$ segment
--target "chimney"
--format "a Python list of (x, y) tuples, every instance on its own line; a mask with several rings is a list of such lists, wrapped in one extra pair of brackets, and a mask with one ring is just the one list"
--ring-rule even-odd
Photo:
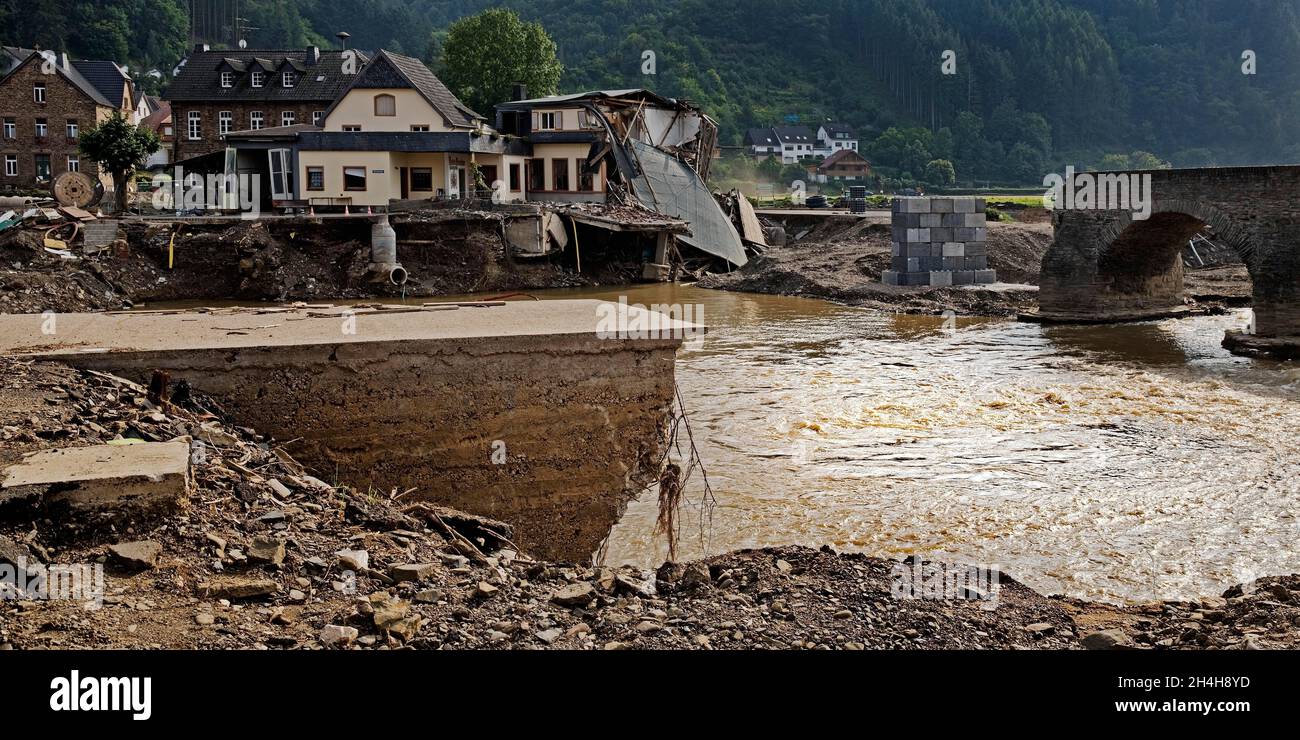
[(61, 68), (65, 70), (70, 69), (70, 64), (68, 55), (66, 51), (60, 53), (58, 63)]
[(512, 86), (512, 101), (528, 100), (528, 89), (526, 85), (517, 83)]
[(337, 39), (338, 37), (342, 49), (347, 49), (347, 44), (350, 37), (349, 33), (345, 31), (341, 31), (335, 34)]
[(195, 44), (193, 51), (196, 53), (208, 52), (210, 49), (209, 45), (205, 43), (201, 43), (199, 44)]
[(314, 64), (320, 62), (320, 49), (316, 46), (311, 46), (306, 49), (307, 55), (307, 60), (310, 64)]

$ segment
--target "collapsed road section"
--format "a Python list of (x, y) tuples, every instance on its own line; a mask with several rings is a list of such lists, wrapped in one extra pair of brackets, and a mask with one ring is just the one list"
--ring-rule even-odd
[[(230, 419), (269, 434), (323, 479), (409, 500), (428, 500), (511, 522), (519, 545), (543, 558), (588, 561), (633, 498), (659, 477), (674, 397), (675, 350), (701, 327), (628, 306), (622, 318), (654, 332), (610, 331), (608, 302), (582, 301), (443, 303), (407, 308), (308, 306), (276, 308), (74, 314), (42, 315), (0, 315), (0, 353), (60, 362), (82, 369), (109, 372), (147, 385), (160, 397), (197, 390), (215, 399)], [(222, 435), (200, 435), (195, 444), (224, 445)]]

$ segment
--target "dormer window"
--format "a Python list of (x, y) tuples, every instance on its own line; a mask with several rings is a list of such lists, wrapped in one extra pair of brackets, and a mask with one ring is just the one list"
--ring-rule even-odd
[(294, 73), (286, 71), (282, 73), (282, 86), (285, 88), (293, 88), (295, 83), (296, 78)]
[(251, 74), (251, 86), (255, 88), (260, 88), (264, 86), (265, 82), (265, 73), (260, 71), (253, 71)]
[(396, 100), (394, 96), (390, 94), (379, 94), (374, 97), (374, 112), (376, 116), (382, 116), (387, 117), (396, 116)]
[(220, 75), (221, 88), (232, 88), (234, 84), (234, 72), (227, 72), (223, 71)]

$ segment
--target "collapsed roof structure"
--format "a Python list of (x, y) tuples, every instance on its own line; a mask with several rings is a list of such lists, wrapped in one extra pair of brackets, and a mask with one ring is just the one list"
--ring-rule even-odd
[[(615, 165), (605, 169), (618, 187), (609, 192), (610, 199), (625, 197), (647, 208), (690, 224), (691, 234), (677, 236), (680, 242), (739, 267), (748, 262), (744, 246), (732, 223), (712, 195), (706, 183), (718, 136), (718, 124), (688, 101), (666, 98), (646, 89), (622, 89), (515, 100), (497, 106), (497, 131), (529, 138), (535, 151), (549, 144), (590, 144), (587, 165), (594, 169), (608, 159)], [(581, 123), (580, 130), (567, 129), (563, 124), (565, 111)]]

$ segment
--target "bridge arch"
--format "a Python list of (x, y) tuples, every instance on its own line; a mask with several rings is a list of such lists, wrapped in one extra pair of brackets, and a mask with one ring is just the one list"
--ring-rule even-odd
[(1127, 174), (1150, 179), (1151, 217), (1137, 220), (1128, 210), (1064, 210), (1054, 213), (1055, 240), (1043, 258), (1037, 318), (1041, 320), (1103, 322), (1150, 319), (1184, 313), (1182, 248), (1205, 224), (1212, 228), (1216, 239), (1227, 244), (1242, 258), (1251, 276), (1256, 338), (1228, 337), (1239, 348), (1243, 342), (1300, 348), (1300, 206), (1300, 166), (1280, 166), (1161, 170)]

